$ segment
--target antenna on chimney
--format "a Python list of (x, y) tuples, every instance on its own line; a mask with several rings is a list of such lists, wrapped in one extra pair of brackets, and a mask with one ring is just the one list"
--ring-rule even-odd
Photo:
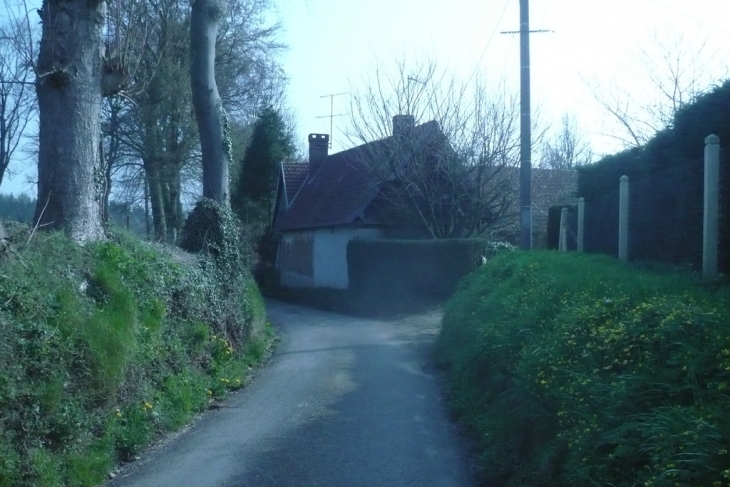
[(330, 115), (324, 116), (316, 116), (315, 118), (321, 119), (322, 118), (330, 118), (330, 123), (329, 144), (328, 148), (332, 150), (333, 132), (333, 118), (336, 117), (344, 116), (347, 114), (333, 114), (333, 101), (335, 96), (340, 96), (349, 94), (347, 92), (338, 93), (319, 96), (323, 98), (330, 97)]

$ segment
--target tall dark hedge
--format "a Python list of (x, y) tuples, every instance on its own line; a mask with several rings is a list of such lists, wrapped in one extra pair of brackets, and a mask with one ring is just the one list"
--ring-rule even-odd
[[(658, 134), (644, 146), (606, 157), (595, 164), (578, 168), (578, 196), (584, 197), (586, 202), (585, 247), (588, 252), (600, 252), (616, 255), (618, 246), (618, 214), (619, 180), (622, 175), (629, 176), (629, 255), (632, 260), (650, 260), (701, 267), (702, 251), (704, 152), (704, 139), (711, 134), (720, 136), (721, 154), (730, 149), (730, 80), (700, 97), (696, 102), (681, 109), (676, 115), (672, 126)], [(730, 269), (730, 158), (721, 156), (720, 211), (720, 269), (727, 274)]]
[(454, 291), (459, 280), (475, 269), (481, 261), (481, 257), (485, 252), (486, 242), (472, 239), (444, 239), (442, 240), (353, 240), (348, 243), (347, 252), (348, 270), (351, 290), (390, 299), (406, 299), (410, 297), (443, 298), (449, 297)]

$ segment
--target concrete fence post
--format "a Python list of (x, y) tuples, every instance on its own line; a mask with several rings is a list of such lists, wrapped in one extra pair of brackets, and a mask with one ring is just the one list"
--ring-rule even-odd
[(584, 231), (585, 209), (585, 201), (582, 197), (578, 199), (578, 211), (577, 234), (577, 252), (584, 252)]
[(719, 158), (720, 154), (719, 137), (715, 135), (709, 135), (705, 140), (704, 163), (704, 203), (703, 226), (703, 277), (707, 280), (716, 279), (718, 274), (718, 219), (719, 197)]
[(567, 225), (568, 211), (565, 207), (561, 209), (560, 225), (559, 242), (559, 250), (563, 252), (567, 252)]
[(629, 176), (623, 175), (620, 179), (619, 210), (619, 228), (618, 251), (618, 258), (624, 262), (628, 260), (628, 251), (629, 207)]

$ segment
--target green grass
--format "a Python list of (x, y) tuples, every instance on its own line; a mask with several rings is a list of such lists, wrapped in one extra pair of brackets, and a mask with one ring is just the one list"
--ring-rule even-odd
[(612, 485), (621, 486), (730, 485), (730, 446), (730, 311), (727, 288), (704, 286), (695, 275), (680, 272), (637, 270), (605, 257), (548, 252), (514, 253), (500, 255), (469, 277), (447, 305), (436, 355), (448, 372), (452, 388), (452, 404), (458, 417), (473, 433), (480, 448), (485, 479), (493, 485)]
[(15, 241), (22, 247), (19, 256), (0, 264), (0, 486), (90, 486), (99, 484), (118, 462), (132, 460), (155, 438), (184, 425), (212, 402), (245, 384), (252, 368), (265, 359), (274, 334), (266, 322), (263, 301), (250, 275), (245, 271), (225, 281), (210, 261), (182, 264), (167, 251), (142, 242), (125, 233), (113, 233), (109, 241), (77, 247), (60, 233), (36, 234), (27, 248), (22, 245), (29, 235), (16, 227)]

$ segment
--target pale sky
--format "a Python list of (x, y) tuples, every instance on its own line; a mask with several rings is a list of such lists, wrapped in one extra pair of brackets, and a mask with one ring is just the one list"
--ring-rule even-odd
[[(367, 77), (376, 65), (388, 66), (400, 59), (415, 63), (431, 60), (465, 80), (476, 73), (495, 83), (503, 79), (517, 92), (519, 88), (519, 36), (499, 33), (519, 29), (519, 0), (275, 0), (283, 27), (282, 40), (290, 46), (281, 60), (289, 77), (288, 104), (295, 113), (301, 148), (305, 147), (307, 133), (329, 133), (329, 118), (315, 118), (330, 115), (330, 100), (321, 96), (349, 91), (352, 85)], [(655, 37), (670, 41), (681, 36), (693, 60), (699, 60), (706, 83), (716, 83), (726, 76), (730, 57), (730, 0), (530, 0), (530, 28), (554, 31), (531, 35), (532, 106), (540, 108), (543, 121), (557, 125), (565, 112), (574, 116), (596, 152), (611, 153), (621, 148), (608, 134), (616, 130), (598, 105), (583, 78), (619, 86), (637, 98), (651, 102), (647, 82), (649, 69), (642, 64), (641, 50), (652, 52), (656, 49)], [(333, 153), (349, 145), (342, 133), (347, 117), (334, 118)], [(334, 114), (346, 113), (349, 103), (346, 95), (334, 98)], [(23, 178), (17, 175), (12, 182), (3, 182), (2, 192), (18, 192)], [(697, 52), (697, 46), (705, 42), (704, 50)]]
[[(314, 117), (330, 115), (330, 100), (320, 96), (348, 91), (353, 81), (363, 80), (378, 62), (386, 66), (401, 58), (415, 62), (432, 59), (467, 80), (475, 71), (494, 82), (504, 79), (519, 91), (519, 36), (499, 33), (519, 29), (519, 0), (370, 0), (366, 2), (343, 0), (283, 0), (280, 9), (289, 50), (285, 58), (285, 66), (290, 77), (289, 102), (297, 113), (302, 140), (311, 132), (329, 133), (329, 119)], [(575, 116), (599, 153), (613, 152), (620, 148), (613, 140), (599, 134), (611, 130), (583, 78), (624, 86), (639, 98), (648, 77), (647, 68), (641, 65), (640, 50), (653, 51), (656, 36), (667, 41), (683, 36), (689, 53), (697, 54), (694, 47), (706, 41), (701, 57), (706, 59), (708, 80), (716, 82), (728, 71), (723, 67), (730, 59), (730, 0), (530, 0), (530, 28), (554, 31), (531, 35), (532, 106), (541, 108), (543, 120), (557, 124), (564, 112)], [(340, 134), (347, 117), (334, 118), (333, 151), (340, 150), (348, 141)], [(346, 113), (348, 106), (347, 96), (334, 98), (334, 113)]]

